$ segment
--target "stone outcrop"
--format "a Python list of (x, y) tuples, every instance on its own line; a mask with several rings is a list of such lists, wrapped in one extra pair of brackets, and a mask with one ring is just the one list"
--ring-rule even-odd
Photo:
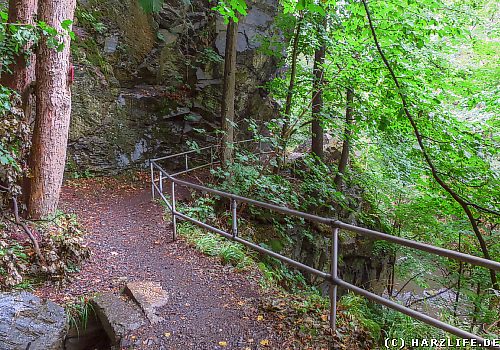
[(61, 306), (49, 301), (44, 301), (30, 293), (24, 292), (16, 293), (0, 293), (0, 349), (5, 350), (63, 350), (63, 344), (67, 329), (68, 320), (65, 311)]
[[(79, 0), (75, 32), (79, 38), (74, 43), (73, 58), (76, 73), (73, 88), (73, 111), (69, 145), (68, 172), (77, 172), (86, 170), (92, 173), (112, 173), (131, 167), (143, 166), (150, 157), (179, 151), (185, 147), (187, 138), (201, 144), (213, 142), (212, 134), (220, 125), (219, 115), (225, 39), (225, 26), (222, 19), (212, 9), (208, 2), (201, 0), (187, 2), (180, 0), (167, 0), (159, 14), (145, 15), (135, 0)], [(276, 110), (258, 87), (272, 78), (276, 70), (276, 60), (260, 52), (261, 38), (274, 34), (273, 21), (277, 8), (277, 0), (256, 0), (249, 4), (248, 15), (241, 20), (238, 39), (238, 62), (236, 111), (240, 123), (246, 118), (269, 119)], [(247, 129), (241, 124), (240, 131)]]

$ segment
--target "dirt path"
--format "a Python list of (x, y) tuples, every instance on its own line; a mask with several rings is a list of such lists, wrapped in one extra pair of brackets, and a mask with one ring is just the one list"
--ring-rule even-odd
[(181, 241), (171, 242), (171, 227), (162, 220), (163, 209), (151, 200), (149, 188), (121, 185), (117, 182), (105, 183), (92, 179), (77, 182), (63, 189), (61, 206), (65, 211), (76, 213), (80, 221), (88, 231), (87, 242), (93, 253), (91, 259), (85, 263), (76, 280), (60, 289), (48, 285), (38, 290), (38, 294), (60, 302), (69, 297), (108, 290), (118, 290), (124, 281), (135, 281), (146, 280), (159, 282), (170, 295), (169, 304), (159, 310), (165, 322), (146, 326), (131, 335), (128, 349), (276, 349), (282, 346), (276, 328), (277, 322), (257, 309), (261, 295), (256, 280), (244, 273), (235, 272), (229, 267), (221, 265), (216, 259), (204, 256)]

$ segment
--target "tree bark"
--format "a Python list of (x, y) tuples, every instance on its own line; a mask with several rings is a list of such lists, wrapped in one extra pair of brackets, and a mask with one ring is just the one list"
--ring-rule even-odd
[(299, 39), (302, 22), (302, 18), (299, 18), (295, 28), (295, 32), (292, 45), (290, 79), (286, 98), (284, 115), (283, 116), (283, 124), (281, 132), (280, 142), (281, 150), (279, 150), (278, 164), (284, 163), (286, 156), (286, 147), (288, 135), (290, 134), (289, 128), (290, 120), (291, 107), (294, 87), (295, 85), (296, 72), (297, 68), (298, 46)]
[(235, 84), (236, 80), (235, 76), (236, 70), (236, 48), (238, 29), (238, 23), (231, 19), (230, 18), (227, 28), (226, 36), (225, 57), (224, 71), (223, 92), (221, 108), (222, 128), (223, 133), (221, 155), (223, 166), (233, 161), (234, 151), (234, 131), (235, 109)]
[[(321, 47), (315, 50), (313, 71), (314, 79), (313, 86), (312, 109), (312, 120), (311, 129), (312, 135), (311, 140), (312, 144), (311, 149), (312, 153), (316, 155), (320, 160), (324, 160), (324, 132), (321, 123), (321, 112), (323, 108), (323, 85), (324, 67), (323, 67), (325, 56), (326, 47), (324, 42)], [(325, 17), (323, 25), (326, 31), (326, 15)]]
[[(30, 55), (27, 59), (23, 54), (23, 52), (31, 47), (22, 48), (21, 53), (17, 55), (15, 63), (11, 66), (12, 74), (4, 74), (0, 79), (0, 84), (11, 89), (16, 91), (22, 96), (29, 86), (35, 79), (35, 55)], [(34, 24), (35, 19), (35, 15), (37, 12), (37, 0), (10, 0), (8, 10), (8, 19), (9, 23), (13, 23)]]
[(349, 159), (350, 152), (350, 148), (351, 130), (353, 122), (353, 108), (352, 106), (354, 98), (354, 92), (352, 88), (347, 88), (346, 97), (345, 129), (344, 133), (344, 137), (341, 155), (339, 162), (338, 168), (338, 172), (334, 180), (336, 184), (338, 192), (340, 191), (342, 186), (343, 180), (348, 163)]
[(54, 48), (49, 47), (46, 38), (41, 39), (37, 53), (36, 72), (37, 77), (36, 92), (37, 103), (36, 108), (36, 116), (30, 160), (32, 174), (31, 187), (28, 200), (28, 213), (31, 218), (36, 219), (53, 215), (57, 207), (63, 178), (66, 156), (66, 151), (71, 111), (71, 94), (68, 76), (70, 68), (70, 38), (61, 27), (61, 22), (67, 19), (73, 19), (76, 4), (76, 0), (46, 0), (41, 2), (39, 9), (39, 19), (58, 30), (62, 34), (64, 46), (60, 53)]

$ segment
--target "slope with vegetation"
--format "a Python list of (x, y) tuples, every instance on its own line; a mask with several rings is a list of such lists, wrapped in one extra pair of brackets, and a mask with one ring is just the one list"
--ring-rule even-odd
[[(56, 211), (64, 175), (79, 178), (144, 166), (145, 159), (213, 143), (220, 145), (220, 167), (214, 167), (204, 182), (222, 190), (324, 216), (500, 262), (500, 171), (499, 146), (500, 44), (499, 3), (488, 1), (395, 0), (325, 1), (304, 0), (256, 1), (233, 0), (214, 2), (145, 0), (108, 1), (22, 1), (10, 1), (0, 15), (0, 231), (0, 284), (3, 289), (22, 288), (40, 278), (65, 279), (89, 255), (75, 217)], [(341, 278), (485, 337), (499, 338), (499, 272), (341, 233)], [(326, 285), (310, 276), (292, 270), (275, 261), (250, 254), (238, 245), (227, 244), (183, 222), (179, 229), (186, 240), (202, 251), (236, 267), (260, 269), (267, 284), (290, 298), (302, 299), (304, 314), (324, 315)], [(321, 270), (329, 270), (330, 229), (249, 207), (241, 206), (241, 235)], [(349, 294), (342, 295), (343, 321), (360, 329), (358, 342), (372, 348), (388, 337), (441, 336), (440, 332)], [(228, 226), (225, 204), (217, 198), (194, 194), (184, 200), (182, 210), (214, 224)], [(251, 137), (276, 156), (259, 157), (238, 149), (233, 142)], [(292, 328), (319, 339), (329, 332), (299, 317)], [(283, 312), (280, 301), (269, 308)]]

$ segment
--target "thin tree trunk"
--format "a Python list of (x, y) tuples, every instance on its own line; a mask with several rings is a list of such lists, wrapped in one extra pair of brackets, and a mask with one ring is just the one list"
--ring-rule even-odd
[[(461, 260), (459, 263), (459, 267), (457, 285), (457, 289), (455, 297), (454, 310), (454, 318), (458, 317), (457, 316), (457, 312), (459, 300), (460, 300), (461, 284), (463, 269), (463, 263)], [(462, 234), (460, 231), (459, 233), (458, 251), (461, 252), (461, 240)]]
[[(0, 84), (18, 92), (22, 96), (29, 86), (35, 79), (35, 55), (30, 55), (27, 59), (22, 53), (16, 57), (16, 62), (11, 66), (12, 74), (4, 74), (0, 79)], [(8, 17), (9, 23), (13, 23), (34, 24), (35, 16), (37, 12), (37, 0), (9, 0)], [(31, 47), (24, 47), (22, 51), (29, 49)]]
[(223, 133), (222, 140), (222, 148), (221, 153), (223, 166), (232, 162), (234, 154), (234, 131), (235, 109), (235, 79), (236, 67), (236, 49), (238, 29), (238, 23), (231, 19), (230, 18), (227, 28), (226, 37), (225, 56), (223, 94), (221, 107), (222, 129)]
[(349, 159), (350, 149), (351, 130), (353, 122), (353, 108), (354, 92), (352, 88), (347, 88), (346, 97), (345, 129), (344, 133), (344, 137), (341, 156), (338, 167), (338, 172), (334, 180), (336, 184), (338, 192), (340, 191), (343, 183), (343, 179), (346, 171)]
[(291, 68), (290, 75), (290, 79), (286, 98), (284, 115), (283, 116), (283, 124), (281, 134), (280, 146), (281, 150), (279, 150), (281, 155), (278, 159), (278, 163), (284, 163), (286, 156), (286, 149), (287, 139), (290, 132), (289, 129), (292, 100), (295, 83), (297, 66), (298, 49), (298, 45), (302, 21), (300, 17), (296, 25), (292, 46)]
[[(323, 85), (324, 67), (323, 67), (325, 56), (326, 47), (324, 42), (315, 52), (313, 73), (314, 75), (312, 105), (312, 120), (311, 129), (312, 135), (311, 140), (312, 144), (311, 149), (312, 153), (316, 155), (320, 160), (324, 160), (324, 132), (321, 123), (321, 112), (323, 108)], [(327, 20), (325, 15), (323, 26), (326, 31)]]
[(37, 77), (36, 94), (37, 102), (35, 127), (30, 158), (32, 174), (31, 188), (28, 203), (28, 210), (30, 218), (37, 219), (52, 215), (57, 208), (63, 178), (66, 156), (66, 151), (71, 111), (71, 94), (68, 76), (70, 68), (70, 38), (61, 27), (61, 21), (73, 18), (76, 4), (76, 0), (47, 0), (40, 3), (39, 18), (63, 34), (64, 48), (59, 52), (54, 48), (50, 48), (45, 38), (41, 39), (37, 54), (36, 73)]
[[(370, 28), (377, 50), (389, 72), (396, 87), (401, 100), (404, 112), (411, 125), (424, 159), (428, 166), (434, 179), (440, 186), (444, 190), (461, 206), (469, 221), (480, 246), (480, 248), (485, 259), (491, 260), (488, 248), (485, 240), (479, 228), (478, 223), (469, 206), (480, 208), (476, 205), (462, 198), (441, 178), (423, 142), (423, 139), (419, 129), (409, 109), (408, 104), (401, 85), (395, 73), (383, 52), (377, 37), (369, 9), (366, 0), (362, 0), (367, 16)], [(493, 289), (499, 290), (499, 285), (497, 281), (495, 269), (489, 269), (490, 277)]]

